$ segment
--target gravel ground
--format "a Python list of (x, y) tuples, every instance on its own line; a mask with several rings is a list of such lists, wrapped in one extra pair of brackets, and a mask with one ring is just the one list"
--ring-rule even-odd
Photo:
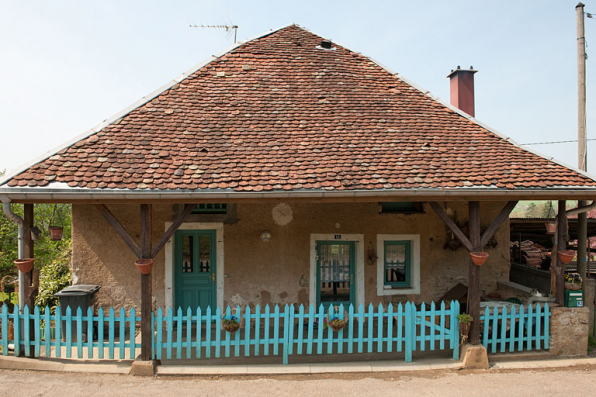
[(163, 377), (145, 378), (120, 375), (59, 373), (0, 370), (0, 380), (4, 390), (0, 395), (21, 396), (131, 396), (140, 395), (163, 396), (271, 396), (387, 396), (479, 396), (536, 397), (573, 395), (582, 396), (596, 396), (596, 365), (560, 369), (540, 370), (430, 371), (410, 373), (350, 374), (283, 376), (211, 377)]

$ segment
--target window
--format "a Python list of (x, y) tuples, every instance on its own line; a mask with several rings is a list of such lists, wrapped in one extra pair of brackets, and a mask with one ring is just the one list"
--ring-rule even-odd
[(213, 204), (198, 204), (195, 209), (195, 210), (192, 211), (192, 214), (226, 214), (227, 212), (227, 204), (221, 203), (217, 203)]
[(380, 296), (384, 295), (415, 294), (420, 294), (420, 239), (419, 235), (377, 235), (377, 253), (378, 257), (377, 266), (377, 294)]
[(407, 240), (405, 241), (384, 241), (384, 286), (397, 287), (410, 287), (411, 251), (411, 242)]
[(384, 202), (379, 204), (379, 213), (384, 214), (401, 214), (420, 213), (424, 212), (422, 203), (418, 202)]

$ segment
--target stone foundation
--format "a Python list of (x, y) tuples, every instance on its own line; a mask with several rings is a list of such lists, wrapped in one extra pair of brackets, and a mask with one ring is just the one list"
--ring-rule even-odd
[(556, 307), (551, 307), (550, 330), (551, 334), (550, 343), (550, 353), (559, 356), (568, 356), (587, 355), (589, 326), (588, 321), (589, 309), (586, 307), (578, 308)]

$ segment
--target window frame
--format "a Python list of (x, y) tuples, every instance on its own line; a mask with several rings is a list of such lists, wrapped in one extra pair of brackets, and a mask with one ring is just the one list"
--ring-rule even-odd
[[(396, 288), (409, 288), (411, 285), (411, 269), (412, 265), (411, 260), (411, 240), (403, 240), (399, 241), (393, 240), (385, 240), (383, 246), (383, 258), (384, 256), (383, 265), (383, 284), (384, 288), (387, 286), (391, 287), (391, 289)], [(405, 246), (405, 260), (406, 264), (405, 273), (405, 281), (393, 281), (395, 282), (387, 281), (386, 278), (387, 262), (385, 257), (386, 251), (389, 246)]]
[[(420, 294), (420, 235), (390, 234), (379, 234), (377, 237), (377, 296), (396, 295), (407, 295)], [(397, 243), (399, 242), (409, 242), (410, 247), (409, 276), (409, 285), (385, 284), (385, 251), (386, 243)], [(403, 284), (403, 282), (398, 283)]]

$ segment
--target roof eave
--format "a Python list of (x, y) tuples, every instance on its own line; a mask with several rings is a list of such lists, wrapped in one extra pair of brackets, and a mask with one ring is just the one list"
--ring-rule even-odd
[(295, 191), (242, 192), (218, 189), (208, 190), (147, 190), (65, 188), (15, 187), (8, 188), (4, 187), (0, 189), (0, 197), (15, 202), (110, 202), (145, 201), (149, 202), (172, 201), (182, 202), (227, 201), (244, 201), (248, 200), (267, 201), (315, 199), (326, 201), (378, 201), (393, 200), (412, 201), (443, 200), (499, 200), (550, 199), (554, 200), (579, 199), (591, 200), (596, 199), (596, 188), (584, 188), (580, 187), (539, 189), (501, 189), (497, 188), (411, 189), (354, 190), (346, 191), (312, 189)]

